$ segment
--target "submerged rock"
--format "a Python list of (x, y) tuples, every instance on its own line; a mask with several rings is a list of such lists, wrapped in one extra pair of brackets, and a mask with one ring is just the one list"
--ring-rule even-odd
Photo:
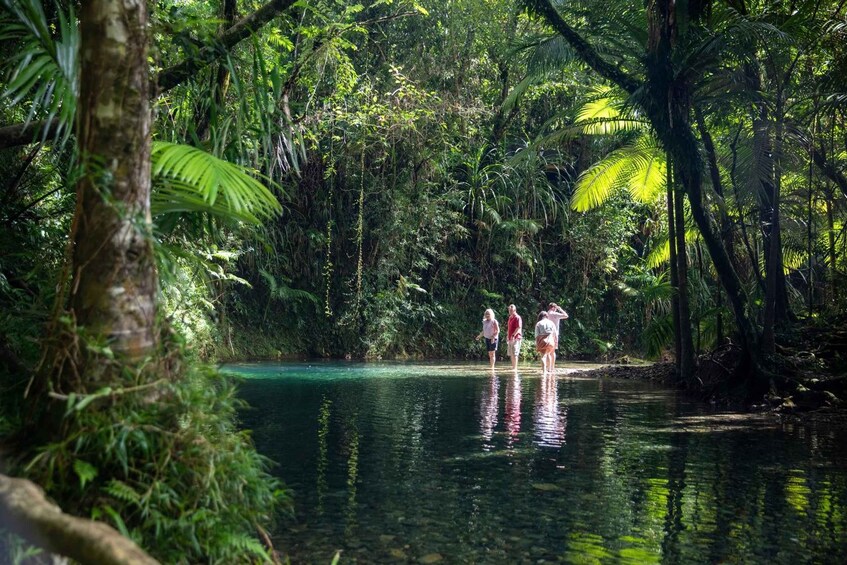
[(537, 490), (550, 492), (562, 490), (557, 485), (550, 483), (533, 483), (531, 487)]

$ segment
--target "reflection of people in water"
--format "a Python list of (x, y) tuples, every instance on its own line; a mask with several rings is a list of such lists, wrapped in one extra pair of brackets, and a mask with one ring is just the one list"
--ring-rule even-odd
[(538, 383), (534, 409), (534, 423), (536, 442), (541, 446), (559, 447), (565, 443), (567, 418), (566, 409), (559, 405), (557, 380), (554, 374), (545, 374)]
[(493, 435), (493, 431), (497, 424), (499, 405), (499, 398), (498, 394), (499, 388), (499, 380), (497, 376), (492, 374), (489, 379), (489, 385), (483, 391), (480, 406), (480, 431), (485, 441), (490, 441)]
[(510, 448), (516, 442), (520, 432), (521, 420), (521, 384), (519, 375), (516, 372), (507, 383), (505, 405), (505, 423), (508, 434), (507, 444)]

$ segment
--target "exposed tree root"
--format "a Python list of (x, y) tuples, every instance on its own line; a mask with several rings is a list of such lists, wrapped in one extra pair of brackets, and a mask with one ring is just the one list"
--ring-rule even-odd
[(20, 536), (29, 542), (52, 553), (69, 557), (83, 564), (122, 565), (126, 564), (153, 565), (159, 563), (131, 541), (106, 524), (64, 514), (59, 507), (47, 500), (41, 488), (31, 481), (0, 475), (0, 526)]

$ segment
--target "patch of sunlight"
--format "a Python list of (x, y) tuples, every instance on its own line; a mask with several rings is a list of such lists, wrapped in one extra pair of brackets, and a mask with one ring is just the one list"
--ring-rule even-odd
[(698, 415), (686, 416), (675, 418), (672, 426), (657, 429), (657, 431), (673, 433), (708, 433), (734, 431), (748, 431), (752, 428), (761, 430), (766, 429), (776, 429), (779, 425), (777, 421), (765, 414), (759, 413), (714, 413)]
[(622, 548), (618, 551), (619, 561), (621, 563), (643, 564), (648, 563), (659, 563), (661, 560), (661, 556), (658, 552), (658, 548), (654, 551), (649, 547), (649, 543), (646, 540), (632, 536), (622, 536), (619, 540), (632, 546)]
[(646, 491), (647, 504), (646, 505), (649, 516), (657, 521), (662, 520), (667, 512), (667, 504), (669, 493), (667, 486), (669, 481), (665, 478), (649, 478), (647, 481), (648, 487)]
[(563, 557), (566, 562), (581, 565), (597, 565), (607, 562), (615, 556), (603, 545), (603, 538), (598, 535), (585, 532), (570, 533), (567, 544), (567, 548)]
[(812, 494), (811, 490), (806, 483), (806, 477), (804, 472), (799, 469), (793, 469), (787, 481), (785, 489), (787, 502), (800, 514), (805, 514), (809, 507), (809, 499)]

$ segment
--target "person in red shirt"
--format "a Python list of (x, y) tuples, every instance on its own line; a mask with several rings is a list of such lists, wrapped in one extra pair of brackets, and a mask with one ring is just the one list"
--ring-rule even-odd
[(517, 314), (515, 305), (511, 303), (508, 307), (509, 318), (508, 316), (507, 332), (508, 354), (511, 358), (513, 371), (517, 371), (517, 367), (522, 340), (522, 318)]

